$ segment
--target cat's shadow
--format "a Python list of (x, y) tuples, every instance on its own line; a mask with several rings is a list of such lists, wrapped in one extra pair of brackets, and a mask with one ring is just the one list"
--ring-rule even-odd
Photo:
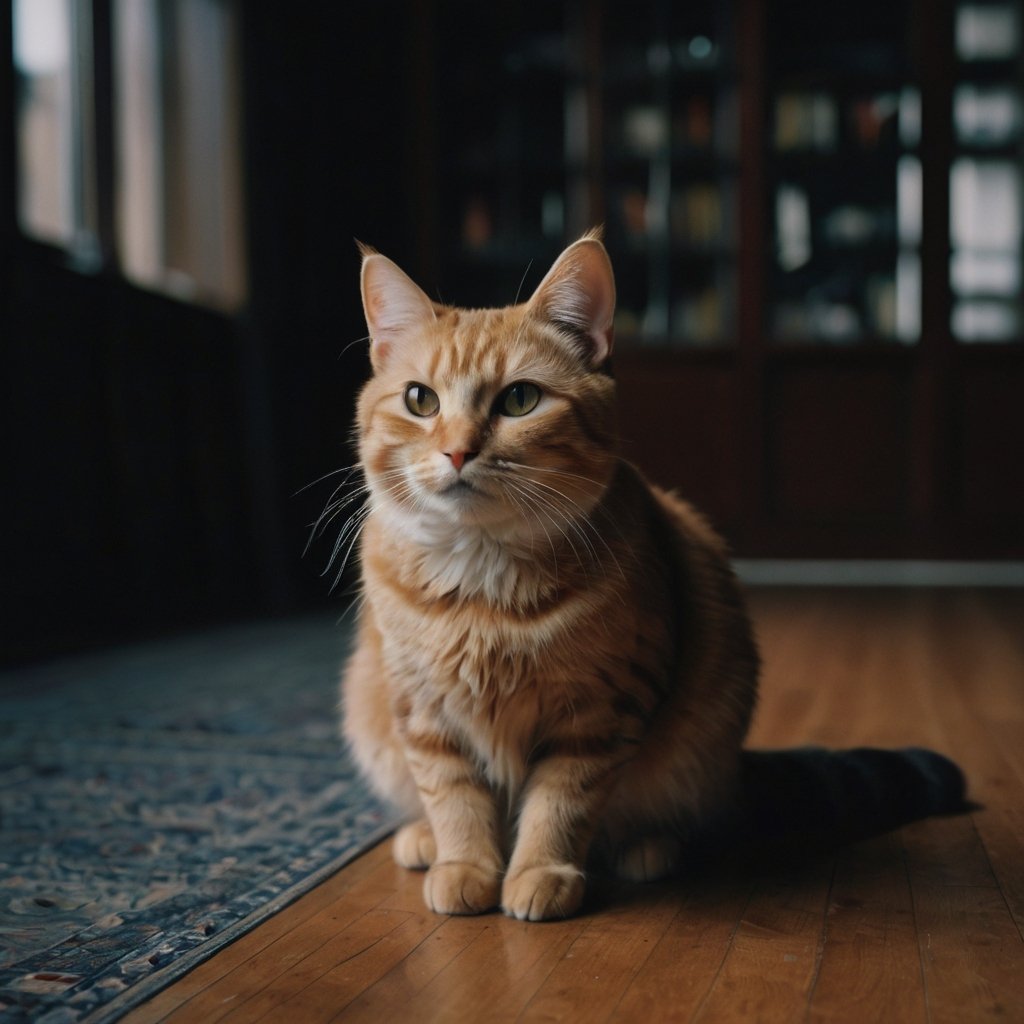
[[(760, 839), (746, 838), (732, 845), (723, 839), (695, 850), (684, 867), (670, 877), (651, 883), (623, 881), (596, 867), (588, 875), (588, 892), (577, 917), (594, 917), (653, 910), (666, 904), (703, 909), (732, 906), (738, 899), (743, 907), (756, 890), (779, 893), (827, 884), (835, 868), (837, 858), (846, 852), (868, 858), (898, 860), (903, 856), (897, 843), (881, 843), (870, 849), (864, 846), (896, 834), (891, 830), (866, 830), (856, 834), (798, 834)], [(966, 800), (961, 808), (948, 814), (933, 817), (953, 817), (984, 809), (983, 805)]]

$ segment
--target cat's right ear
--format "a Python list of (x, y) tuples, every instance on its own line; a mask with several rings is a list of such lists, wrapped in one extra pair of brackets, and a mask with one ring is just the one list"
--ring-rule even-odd
[(557, 328), (562, 335), (571, 340), (593, 369), (597, 369), (607, 361), (612, 349), (615, 294), (614, 276), (609, 258), (600, 239), (600, 232), (596, 230), (586, 234), (562, 253), (537, 288), (527, 305), (534, 314)]
[(370, 356), (375, 373), (381, 370), (396, 347), (408, 338), (418, 327), (435, 319), (434, 305), (423, 291), (390, 259), (360, 243), (360, 248), (363, 258), (361, 272), (361, 290), (363, 306), (371, 343)]

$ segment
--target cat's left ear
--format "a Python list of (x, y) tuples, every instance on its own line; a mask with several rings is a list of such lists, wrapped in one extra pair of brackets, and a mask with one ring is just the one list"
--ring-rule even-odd
[(363, 258), (361, 273), (361, 288), (364, 311), (371, 341), (371, 361), (375, 371), (380, 371), (394, 347), (406, 340), (420, 327), (436, 318), (433, 304), (424, 292), (391, 260), (368, 247), (359, 245)]
[(533, 314), (557, 327), (577, 344), (591, 368), (596, 369), (604, 363), (611, 353), (613, 342), (613, 322), (615, 306), (615, 287), (613, 270), (607, 253), (596, 233), (591, 233), (572, 244), (561, 254), (529, 300), (528, 307)]

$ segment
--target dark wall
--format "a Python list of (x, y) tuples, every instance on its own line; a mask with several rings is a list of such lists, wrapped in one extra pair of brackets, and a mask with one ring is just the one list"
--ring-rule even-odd
[[(243, 4), (246, 173), (251, 300), (244, 314), (232, 318), (143, 292), (121, 281), (111, 265), (96, 275), (70, 270), (62, 253), (19, 237), (14, 219), (14, 78), (6, 59), (0, 80), (0, 197), (3, 201), (0, 264), (0, 341), (2, 345), (3, 577), (2, 659), (21, 659), (245, 615), (275, 613), (344, 601), (320, 574), (331, 552), (328, 539), (302, 557), (308, 525), (322, 509), (333, 484), (299, 489), (352, 460), (349, 439), (354, 396), (368, 369), (358, 291), (356, 236), (409, 260), (413, 257), (407, 196), (410, 56), (415, 50), (415, 25), (399, 4)], [(0, 12), (2, 52), (10, 55), (10, 4)]]

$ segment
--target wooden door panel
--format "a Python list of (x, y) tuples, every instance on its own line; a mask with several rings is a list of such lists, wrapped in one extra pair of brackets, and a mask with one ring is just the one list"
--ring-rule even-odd
[(993, 353), (994, 358), (979, 361), (966, 352), (953, 382), (957, 432), (956, 448), (950, 459), (954, 472), (954, 500), (959, 544), (981, 552), (1012, 553), (1017, 557), (1024, 555), (1024, 362), (1015, 353)]
[(853, 528), (903, 523), (907, 515), (910, 452), (910, 378), (903, 366), (829, 366), (797, 367), (785, 365), (773, 368), (767, 380), (764, 431), (768, 517), (781, 523), (845, 524)]
[(620, 428), (624, 443), (624, 455), (643, 469), (655, 483), (678, 492), (708, 515), (719, 529), (732, 537), (742, 520), (742, 472), (740, 454), (742, 418), (740, 414), (738, 380), (729, 355), (701, 360), (682, 360), (631, 353), (617, 358), (616, 367), (620, 408)]

